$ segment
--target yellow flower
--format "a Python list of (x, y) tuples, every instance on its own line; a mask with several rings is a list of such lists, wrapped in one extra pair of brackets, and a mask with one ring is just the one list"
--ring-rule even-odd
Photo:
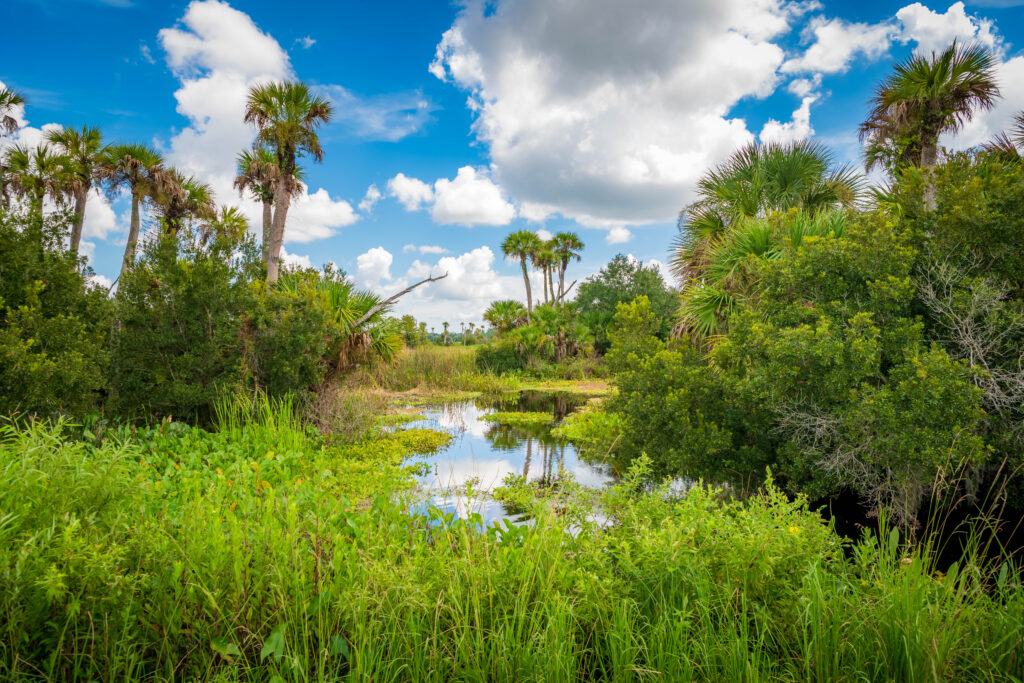
[(178, 463), (174, 463), (174, 468), (180, 470), (181, 468), (180, 464)]
[(221, 468), (217, 467), (216, 469), (215, 467), (215, 472), (219, 475), (223, 475), (223, 472)]
[(788, 531), (793, 534), (797, 534), (801, 531), (800, 527), (794, 526), (790, 526), (789, 528), (788, 526)]

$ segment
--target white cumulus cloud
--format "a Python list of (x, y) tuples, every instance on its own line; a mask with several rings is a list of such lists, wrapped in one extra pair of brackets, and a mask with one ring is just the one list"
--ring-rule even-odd
[(439, 179), (434, 184), (434, 203), (432, 209), (432, 218), (437, 224), (484, 225), (507, 225), (515, 216), (515, 207), (503, 197), (501, 190), (485, 173), (468, 166), (459, 168), (455, 180)]
[(405, 176), (402, 172), (388, 180), (386, 188), (389, 195), (397, 199), (407, 211), (414, 211), (419, 209), (425, 204), (432, 202), (434, 198), (433, 191), (430, 185), (416, 178)]
[(429, 71), (467, 91), (476, 117), (472, 131), (490, 153), (493, 180), (520, 204), (525, 219), (539, 221), (555, 212), (587, 225), (617, 230), (616, 240), (623, 237), (626, 224), (671, 220), (691, 198), (701, 172), (753, 137), (742, 119), (730, 118), (727, 111), (742, 98), (767, 96), (775, 89), (784, 52), (770, 40), (788, 29), (797, 5), (767, 0), (656, 0), (639, 4), (605, 0), (576, 3), (554, 3), (543, 0), (482, 2), (468, 1), (439, 43)]

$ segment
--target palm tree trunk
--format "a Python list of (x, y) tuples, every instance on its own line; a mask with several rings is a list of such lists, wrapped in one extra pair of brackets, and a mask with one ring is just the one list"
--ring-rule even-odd
[(551, 302), (556, 303), (554, 286), (553, 275), (553, 268), (551, 267), (546, 268), (548, 283), (548, 288), (551, 294)]
[(267, 284), (273, 284), (278, 280), (280, 269), (280, 255), (283, 243), (283, 238), (288, 210), (291, 198), (290, 193), (284, 183), (280, 183), (275, 190), (275, 206), (274, 210), (271, 237), (267, 262)]
[(527, 323), (530, 324), (532, 311), (532, 293), (531, 286), (526, 263), (526, 259), (525, 255), (521, 257), (521, 265), (524, 279), (527, 301)]
[(73, 225), (69, 246), (72, 257), (77, 258), (80, 241), (82, 236), (85, 210), (88, 188), (80, 188), (75, 194), (75, 221)]
[(547, 275), (546, 276), (547, 270), (546, 266), (541, 268), (543, 290), (544, 302), (546, 305), (549, 300), (548, 290)]
[(565, 293), (564, 289), (565, 275), (566, 270), (567, 266), (567, 261), (563, 260), (561, 263), (561, 266), (559, 270), (559, 281), (558, 298), (558, 302), (561, 302), (564, 297)]
[(137, 243), (140, 227), (140, 197), (133, 190), (132, 198), (130, 226), (129, 233), (125, 249), (124, 257), (119, 277), (119, 280), (134, 263)]
[(262, 237), (261, 246), (262, 254), (262, 258), (265, 264), (268, 260), (270, 240), (270, 236), (273, 223), (273, 200), (263, 200)]
[(922, 140), (921, 153), (921, 166), (925, 171), (924, 203), (926, 210), (933, 211), (937, 208), (937, 202), (935, 180), (933, 170), (937, 160), (937, 137), (929, 136)]

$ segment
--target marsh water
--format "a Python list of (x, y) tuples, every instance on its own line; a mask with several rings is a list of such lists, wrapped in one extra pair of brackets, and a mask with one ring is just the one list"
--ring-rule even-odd
[[(423, 419), (410, 423), (409, 427), (425, 427), (449, 432), (455, 437), (449, 446), (430, 456), (420, 456), (409, 462), (424, 463), (417, 482), (427, 495), (429, 504), (464, 518), (468, 513), (480, 513), (485, 525), (508, 518), (519, 520), (518, 515), (510, 513), (502, 504), (489, 496), (488, 492), (501, 485), (509, 474), (521, 476), (535, 485), (550, 486), (569, 474), (582, 486), (599, 488), (614, 479), (607, 465), (582, 461), (574, 446), (551, 435), (550, 428), (588, 400), (578, 395), (523, 392), (517, 395), (495, 399), (479, 399), (429, 406), (422, 411)], [(479, 418), (496, 411), (551, 412), (553, 425), (510, 426), (494, 424)]]

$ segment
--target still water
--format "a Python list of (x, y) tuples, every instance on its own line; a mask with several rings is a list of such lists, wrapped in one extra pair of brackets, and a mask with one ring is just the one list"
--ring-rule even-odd
[[(503, 519), (519, 520), (518, 516), (510, 513), (486, 493), (503, 484), (506, 475), (515, 474), (535, 484), (549, 486), (569, 474), (581, 485), (598, 489), (614, 479), (606, 465), (581, 461), (574, 446), (551, 436), (549, 428), (587, 401), (579, 396), (523, 392), (517, 397), (498, 400), (481, 399), (431, 406), (422, 411), (423, 419), (409, 424), (410, 427), (425, 427), (449, 432), (455, 437), (449, 446), (433, 455), (416, 457), (409, 463), (425, 463), (424, 473), (418, 476), (418, 483), (428, 497), (427, 503), (464, 518), (468, 513), (480, 513), (486, 526)], [(526, 411), (551, 412), (553, 425), (531, 426), (511, 426), (492, 424), (479, 417), (496, 411)], [(467, 485), (474, 493), (471, 500), (467, 500)]]

